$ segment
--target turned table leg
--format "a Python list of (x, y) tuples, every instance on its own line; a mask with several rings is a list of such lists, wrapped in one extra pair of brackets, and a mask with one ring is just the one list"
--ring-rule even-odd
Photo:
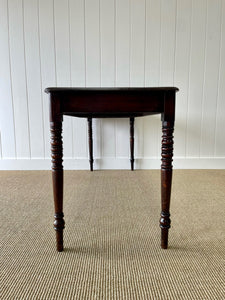
[(162, 153), (161, 176), (161, 216), (160, 220), (161, 234), (161, 247), (165, 250), (168, 246), (168, 233), (170, 226), (171, 221), (170, 220), (170, 214), (169, 210), (170, 204), (171, 189), (172, 179), (172, 168), (173, 146), (173, 132), (174, 128), (173, 126), (173, 122), (163, 121), (162, 124), (162, 133), (163, 131), (162, 140)]
[(92, 119), (90, 116), (88, 119), (88, 131), (89, 147), (89, 159), (90, 167), (90, 171), (93, 171), (93, 164), (94, 160), (93, 159), (93, 140), (92, 125)]
[(63, 155), (62, 142), (62, 122), (58, 121), (56, 122), (50, 122), (51, 134), (51, 146), (52, 166), (52, 170), (53, 192), (54, 197), (55, 215), (54, 228), (56, 231), (56, 237), (57, 249), (59, 252), (63, 251), (63, 231), (65, 223), (63, 217), (64, 217), (63, 210), (63, 170), (62, 159)]
[(134, 117), (130, 117), (130, 157), (131, 169), (133, 172), (134, 168)]

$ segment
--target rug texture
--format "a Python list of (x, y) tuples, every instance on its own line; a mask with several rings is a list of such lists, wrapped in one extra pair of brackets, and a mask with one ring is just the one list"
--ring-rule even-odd
[(65, 219), (64, 242), (65, 252), (57, 253), (55, 245), (55, 233), (53, 229), (53, 217), (54, 213), (51, 174), (49, 171), (0, 171), (0, 245), (1, 299), (112, 299), (210, 299), (225, 299), (225, 170), (174, 170), (171, 206), (171, 228), (169, 234), (169, 248), (165, 250), (160, 249), (160, 230), (159, 226), (160, 204), (160, 171), (156, 170), (116, 171), (66, 171), (64, 178), (64, 209)]

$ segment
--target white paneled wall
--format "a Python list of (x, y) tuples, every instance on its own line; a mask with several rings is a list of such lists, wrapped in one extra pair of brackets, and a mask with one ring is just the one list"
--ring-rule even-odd
[[(176, 86), (181, 90), (177, 95), (174, 162), (175, 168), (225, 168), (225, 0), (4, 0), (0, 0), (0, 169), (50, 169), (50, 141), (48, 111), (48, 97), (43, 91), (47, 86), (103, 87), (126, 86)], [(93, 123), (95, 168), (129, 168), (129, 119), (97, 119)], [(137, 168), (160, 168), (160, 158), (161, 126), (159, 116), (137, 118), (135, 122), (135, 155)], [(64, 117), (64, 167), (72, 169), (84, 169), (88, 167), (87, 121), (83, 119)]]

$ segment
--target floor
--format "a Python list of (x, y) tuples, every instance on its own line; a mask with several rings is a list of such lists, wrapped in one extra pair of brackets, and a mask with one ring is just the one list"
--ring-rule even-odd
[(225, 240), (224, 236), (225, 222), (225, 170), (174, 170), (171, 206), (171, 216), (172, 224), (169, 235), (169, 248), (165, 250), (160, 249), (160, 230), (159, 225), (160, 203), (160, 171), (156, 170), (116, 171), (65, 171), (64, 210), (66, 226), (64, 232), (65, 252), (56, 253), (55, 242), (55, 233), (53, 229), (53, 216), (54, 212), (52, 196), (51, 175), (50, 171), (0, 171), (0, 218), (1, 222), (0, 233), (0, 265), (2, 294), (1, 299), (142, 299), (225, 299), (224, 271), (225, 267)]

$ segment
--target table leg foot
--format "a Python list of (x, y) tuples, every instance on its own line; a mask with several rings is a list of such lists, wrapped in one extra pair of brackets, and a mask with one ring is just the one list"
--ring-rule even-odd
[(64, 250), (63, 245), (63, 231), (58, 231), (57, 233), (56, 231), (57, 246), (57, 250), (58, 252), (62, 252)]
[(163, 228), (162, 230), (161, 228), (161, 248), (163, 249), (167, 249), (168, 247), (168, 234), (169, 230), (167, 228)]
[(134, 160), (130, 160), (131, 166), (131, 171), (135, 170), (134, 169)]
[(54, 228), (56, 232), (56, 243), (58, 253), (63, 251), (63, 230), (65, 226), (64, 218), (63, 220), (64, 214), (62, 213), (56, 213), (54, 217), (55, 217), (54, 226)]
[(64, 250), (63, 245), (63, 230), (57, 230), (56, 233), (56, 247), (58, 252), (62, 252)]
[(163, 249), (167, 249), (168, 245), (168, 235), (171, 221), (170, 220), (170, 214), (162, 211), (161, 214), (160, 222), (161, 232), (161, 248)]

